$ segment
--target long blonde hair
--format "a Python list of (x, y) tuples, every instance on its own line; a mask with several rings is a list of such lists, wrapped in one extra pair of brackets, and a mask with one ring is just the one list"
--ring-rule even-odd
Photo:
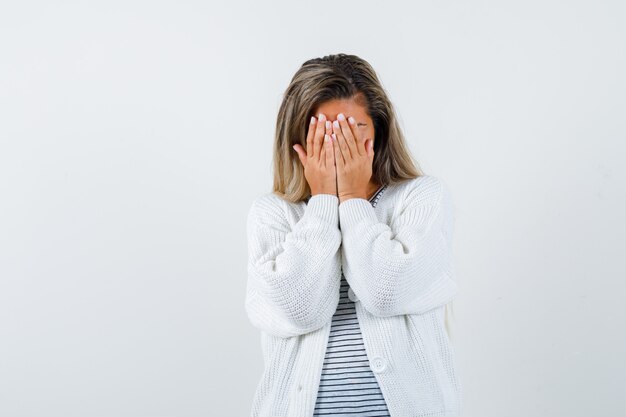
[[(293, 146), (298, 143), (306, 150), (306, 138), (309, 121), (321, 104), (329, 100), (338, 99), (353, 99), (365, 108), (374, 125), (375, 133), (372, 178), (379, 183), (392, 185), (424, 175), (416, 160), (412, 157), (397, 119), (394, 108), (373, 67), (365, 60), (355, 55), (341, 53), (306, 60), (293, 76), (285, 92), (277, 115), (273, 159), (273, 169), (274, 177), (273, 192), (289, 202), (295, 203), (307, 200), (311, 194), (302, 165)], [(446, 305), (445, 327), (449, 333), (448, 313)]]

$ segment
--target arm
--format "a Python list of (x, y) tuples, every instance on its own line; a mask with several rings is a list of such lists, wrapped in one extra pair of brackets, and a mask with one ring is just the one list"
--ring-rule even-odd
[(331, 194), (318, 194), (311, 197), (300, 220), (291, 228), (278, 197), (273, 195), (261, 197), (253, 202), (248, 215), (247, 227), (248, 243), (248, 274), (245, 307), (249, 319), (254, 326), (274, 336), (289, 337), (307, 333), (318, 329), (330, 322), (338, 304), (341, 268), (338, 249), (341, 242), (341, 234), (338, 227), (338, 197)]
[(405, 314), (419, 314), (449, 302), (458, 291), (454, 277), (451, 248), (454, 215), (451, 197), (445, 185), (435, 177), (425, 176), (414, 180), (403, 190), (390, 226), (379, 221), (370, 202), (361, 198), (354, 198), (343, 201), (339, 206), (339, 213), (342, 238), (342, 258), (344, 275), (365, 309), (378, 316), (389, 316)]

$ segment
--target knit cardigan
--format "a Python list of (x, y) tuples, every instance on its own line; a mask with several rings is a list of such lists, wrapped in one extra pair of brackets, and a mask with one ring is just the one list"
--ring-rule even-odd
[(313, 413), (331, 321), (338, 304), (342, 269), (351, 289), (368, 359), (392, 417), (459, 417), (461, 412), (462, 388), (457, 370), (454, 350), (444, 326), (444, 307), (458, 292), (452, 253), (452, 236), (454, 225), (454, 206), (448, 187), (435, 176), (423, 175), (416, 178), (389, 185), (375, 207), (365, 198), (351, 198), (340, 203), (336, 194), (314, 194), (307, 202), (291, 203), (272, 193), (263, 194), (252, 202), (247, 216), (248, 259), (245, 310), (252, 325), (259, 330), (264, 369), (252, 401), (251, 417), (311, 417)]

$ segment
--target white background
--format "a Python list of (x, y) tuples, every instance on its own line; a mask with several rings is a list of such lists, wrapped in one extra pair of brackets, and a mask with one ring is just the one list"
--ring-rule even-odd
[(338, 52), (356, 54), (368, 60), (377, 71), (398, 112), (413, 153), (425, 171), (449, 183), (456, 205), (455, 247), (460, 294), (454, 303), (453, 338), (465, 392), (464, 417), (626, 415), (623, 391), (626, 384), (625, 222), (626, 194), (626, 5), (619, 1), (524, 1), (332, 2), (232, 2), (229, 6), (204, 1), (84, 2), (2, 2), (0, 9), (0, 417), (246, 416), (262, 369), (259, 333), (245, 317), (246, 248), (245, 217), (252, 198), (270, 190), (273, 136), (280, 99), (292, 75), (306, 59)]

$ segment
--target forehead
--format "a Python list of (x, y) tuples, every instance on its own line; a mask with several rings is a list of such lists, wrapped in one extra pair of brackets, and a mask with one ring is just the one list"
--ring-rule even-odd
[(367, 112), (365, 107), (359, 104), (353, 99), (335, 99), (324, 102), (315, 109), (315, 114), (316, 118), (319, 113), (323, 113), (330, 120), (336, 120), (338, 114), (342, 113), (347, 117), (351, 116), (358, 120), (365, 120), (369, 119)]

